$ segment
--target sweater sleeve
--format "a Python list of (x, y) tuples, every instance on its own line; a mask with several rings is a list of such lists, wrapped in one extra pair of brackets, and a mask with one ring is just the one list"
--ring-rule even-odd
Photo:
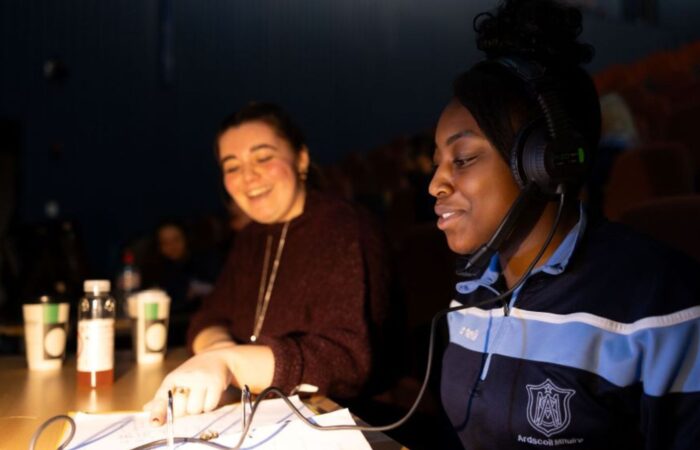
[(306, 331), (279, 337), (263, 337), (260, 342), (271, 347), (275, 358), (274, 383), (288, 393), (301, 382), (319, 387), (319, 393), (346, 398), (357, 394), (367, 379), (371, 364), (371, 350), (368, 325), (368, 313), (366, 276), (357, 221), (343, 218), (341, 223), (332, 223), (310, 248), (314, 253), (314, 264), (307, 268), (299, 283), (308, 283), (302, 290), (308, 293), (309, 307), (305, 313)]

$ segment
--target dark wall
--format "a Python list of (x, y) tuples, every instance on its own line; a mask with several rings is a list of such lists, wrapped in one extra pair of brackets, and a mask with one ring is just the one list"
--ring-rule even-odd
[[(45, 220), (49, 201), (58, 205), (57, 217), (74, 219), (83, 233), (96, 274), (107, 276), (114, 267), (119, 248), (130, 238), (145, 232), (162, 216), (193, 215), (222, 209), (210, 142), (219, 119), (250, 99), (276, 100), (289, 109), (306, 130), (313, 158), (322, 163), (334, 162), (353, 149), (366, 150), (395, 136), (431, 126), (449, 95), (452, 76), (478, 59), (473, 43), (472, 16), (497, 4), (492, 0), (333, 0), (321, 0), (95, 1), (1, 0), (0, 5), (0, 115), (19, 121), (23, 131), (18, 222), (31, 223)], [(617, 60), (630, 61), (658, 48), (671, 47), (693, 38), (700, 11), (692, 5), (681, 15), (677, 11), (691, 3), (676, 0), (660, 5), (660, 24), (653, 27), (586, 15), (586, 39), (598, 47), (598, 59), (590, 66), (593, 71)], [(45, 62), (55, 57), (65, 68), (46, 78)], [(171, 35), (163, 32), (163, 26), (173, 26)], [(169, 71), (162, 62), (172, 57)]]

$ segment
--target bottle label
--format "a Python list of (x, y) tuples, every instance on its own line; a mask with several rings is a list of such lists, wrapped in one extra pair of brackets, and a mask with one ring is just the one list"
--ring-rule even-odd
[(113, 369), (114, 361), (114, 319), (79, 320), (78, 328), (77, 370), (81, 372), (90, 372), (103, 371)]

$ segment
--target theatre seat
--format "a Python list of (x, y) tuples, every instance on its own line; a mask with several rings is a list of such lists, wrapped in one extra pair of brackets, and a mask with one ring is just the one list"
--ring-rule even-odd
[[(447, 307), (454, 295), (455, 273), (455, 256), (449, 249), (444, 235), (433, 222), (409, 226), (399, 240), (394, 257), (397, 274), (397, 293), (401, 311), (402, 342), (394, 348), (396, 358), (401, 360), (401, 374), (395, 382), (384, 391), (368, 400), (349, 404), (350, 410), (372, 424), (383, 424), (395, 421), (406, 413), (417, 397), (425, 372), (427, 359), (430, 322), (435, 313)], [(451, 428), (439, 402), (439, 385), (442, 354), (447, 338), (447, 332), (443, 321), (437, 332), (433, 361), (431, 381), (421, 402), (412, 418), (403, 426), (386, 434), (412, 449), (432, 448), (448, 450), (462, 448)]]
[(644, 145), (624, 152), (618, 156), (612, 167), (604, 193), (603, 210), (606, 216), (612, 220), (618, 220), (626, 210), (638, 204), (655, 198), (690, 194), (694, 192), (694, 185), (695, 167), (691, 154), (684, 145), (673, 142), (659, 142)]
[(624, 212), (619, 220), (635, 229), (690, 255), (700, 262), (700, 195), (680, 196), (654, 199), (638, 204)]

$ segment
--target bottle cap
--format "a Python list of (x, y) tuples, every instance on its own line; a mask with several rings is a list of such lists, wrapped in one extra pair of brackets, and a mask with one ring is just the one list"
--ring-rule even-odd
[(135, 261), (134, 253), (130, 250), (128, 249), (124, 251), (123, 256), (123, 263), (126, 265), (133, 265)]
[(91, 292), (96, 293), (105, 293), (110, 291), (111, 284), (109, 280), (85, 280), (84, 283), (84, 292), (89, 293)]

